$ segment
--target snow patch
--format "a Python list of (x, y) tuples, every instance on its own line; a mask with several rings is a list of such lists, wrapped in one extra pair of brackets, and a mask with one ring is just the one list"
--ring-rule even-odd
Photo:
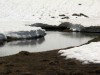
[(32, 38), (42, 36), (46, 35), (45, 34), (45, 30), (44, 30), (39, 27), (31, 27), (22, 25), (16, 26), (18, 25), (11, 25), (7, 24), (9, 25), (0, 25), (0, 40), (7, 40), (7, 37), (16, 38)]
[(74, 58), (81, 61), (85, 64), (87, 64), (91, 62), (94, 63), (100, 63), (100, 42), (92, 42), (92, 43), (78, 47), (76, 47), (69, 49), (64, 50), (60, 50), (59, 53), (61, 53), (61, 56), (66, 56), (66, 59), (70, 59)]
[[(100, 5), (100, 1), (98, 0), (76, 0), (78, 1), (74, 0), (75, 1), (71, 0), (0, 0), (0, 21), (30, 21), (33, 23), (31, 24), (38, 23), (42, 23), (52, 25), (58, 25), (62, 23), (63, 22), (68, 22), (72, 23), (79, 24), (86, 26), (96, 25), (100, 25), (100, 8), (99, 10)], [(77, 14), (82, 13), (90, 17), (88, 18), (87, 18), (83, 16), (77, 17), (76, 19), (76, 16), (73, 16), (71, 15), (75, 13)], [(69, 19), (64, 19), (64, 17), (69, 17)], [(61, 15), (64, 14), (64, 16), (58, 16)], [(92, 18), (92, 22), (91, 20)], [(82, 5), (79, 5), (80, 4)], [(55, 18), (52, 18), (53, 17)], [(97, 19), (94, 19), (95, 18)]]
[(70, 27), (70, 30), (75, 31), (81, 31), (84, 27), (84, 26), (77, 24), (74, 25), (73, 23)]

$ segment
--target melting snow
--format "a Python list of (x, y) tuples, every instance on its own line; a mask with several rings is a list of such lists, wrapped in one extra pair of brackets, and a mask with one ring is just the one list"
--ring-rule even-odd
[(92, 43), (78, 47), (75, 47), (70, 49), (64, 50), (60, 50), (59, 53), (62, 53), (61, 56), (66, 56), (66, 59), (69, 59), (72, 58), (70, 59), (74, 58), (78, 60), (83, 61), (84, 64), (86, 64), (90, 62), (95, 63), (100, 63), (100, 42), (92, 42)]
[(39, 27), (31, 27), (23, 25), (19, 25), (13, 24), (15, 25), (9, 24), (4, 24), (6, 25), (2, 24), (0, 26), (0, 39), (2, 40), (3, 39), (7, 39), (7, 37), (18, 38), (30, 38), (34, 37), (43, 36), (45, 35), (45, 30), (44, 30)]

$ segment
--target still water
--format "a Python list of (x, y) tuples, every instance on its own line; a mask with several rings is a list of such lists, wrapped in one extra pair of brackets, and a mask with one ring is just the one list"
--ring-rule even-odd
[(18, 41), (6, 42), (1, 46), (0, 47), (0, 57), (5, 56), (12, 55), (20, 52), (21, 51), (37, 52), (40, 52), (47, 51), (55, 49), (64, 48), (72, 46), (77, 46), (83, 44), (96, 37), (100, 35), (93, 33), (95, 34), (91, 33), (86, 33), (82, 34), (84, 33), (69, 32), (47, 32), (47, 35), (43, 38), (32, 40), (22, 40)]

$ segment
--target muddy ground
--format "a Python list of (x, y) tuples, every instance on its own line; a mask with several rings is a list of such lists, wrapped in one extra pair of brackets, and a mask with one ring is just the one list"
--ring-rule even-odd
[[(0, 75), (100, 75), (100, 64), (92, 64), (94, 63), (86, 64), (81, 64), (83, 63), (77, 60), (73, 59), (71, 59), (65, 60), (66, 57), (59, 56), (61, 55), (57, 52), (62, 49), (56, 49), (58, 50), (53, 50), (45, 52), (31, 53), (23, 51), (18, 53), (19, 54), (4, 57), (0, 57)], [(98, 38), (95, 38), (87, 43), (86, 44), (90, 43), (91, 42), (95, 42), (100, 41), (100, 37), (96, 37)], [(65, 49), (69, 49), (67, 48), (62, 48)], [(71, 48), (73, 47), (68, 47)]]
[(60, 54), (58, 54), (58, 51), (60, 50), (53, 50), (55, 51), (50, 51), (37, 53), (33, 53), (25, 52), (23, 51), (15, 55), (5, 57), (1, 57), (0, 60), (0, 75), (100, 75), (100, 64), (91, 64), (85, 65), (78, 61), (74, 59), (71, 59), (65, 60), (65, 57), (60, 56)]

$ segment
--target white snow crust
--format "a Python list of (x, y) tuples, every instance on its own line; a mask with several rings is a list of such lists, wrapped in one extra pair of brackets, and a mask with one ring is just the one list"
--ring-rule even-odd
[[(94, 25), (92, 26), (100, 25), (100, 8), (99, 10), (100, 4), (100, 0), (0, 0), (0, 21), (28, 21), (32, 23), (43, 23), (51, 25), (58, 25), (62, 23), (63, 22), (70, 22), (74, 24), (81, 24), (85, 26), (90, 26)], [(74, 16), (71, 15), (75, 13), (79, 14), (82, 13), (86, 15), (90, 17), (89, 18), (83, 17), (85, 16), (77, 17), (77, 18)], [(63, 13), (64, 15), (69, 17), (71, 19), (60, 19), (63, 17), (58, 15), (62, 15)], [(51, 18), (51, 17), (55, 17), (56, 18)], [(82, 5), (79, 5), (80, 4)]]
[(75, 58), (77, 60), (81, 61), (85, 64), (92, 63), (100, 63), (100, 42), (92, 42), (92, 43), (78, 47), (76, 47), (69, 49), (64, 50), (60, 50), (59, 53), (61, 53), (61, 56), (66, 56), (66, 59), (70, 59)]
[(19, 38), (17, 39), (22, 38), (30, 38), (34, 37), (43, 36), (45, 35), (45, 30), (44, 30), (39, 27), (32, 27), (21, 25), (13, 25), (10, 24), (6, 25), (0, 25), (0, 40), (6, 40), (8, 36), (9, 37), (14, 38)]

